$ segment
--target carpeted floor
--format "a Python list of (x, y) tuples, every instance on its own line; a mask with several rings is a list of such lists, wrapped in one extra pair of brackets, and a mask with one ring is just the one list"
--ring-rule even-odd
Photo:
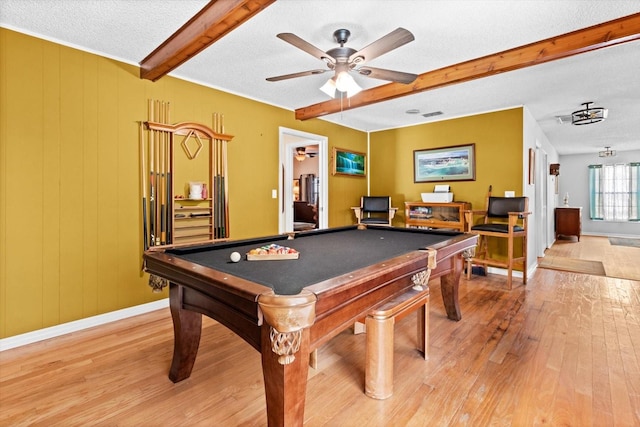
[(623, 246), (636, 247), (640, 248), (640, 239), (628, 238), (608, 237), (609, 241), (611, 245)]
[(599, 261), (582, 260), (562, 257), (546, 256), (540, 260), (538, 267), (556, 270), (568, 271), (593, 275), (606, 276), (604, 265)]

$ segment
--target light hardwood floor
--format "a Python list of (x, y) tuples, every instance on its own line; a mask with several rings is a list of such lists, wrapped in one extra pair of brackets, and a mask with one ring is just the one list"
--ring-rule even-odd
[[(460, 297), (463, 318), (459, 323), (446, 320), (437, 281), (431, 283), (430, 332), (430, 357), (427, 362), (415, 350), (415, 316), (406, 317), (396, 327), (394, 396), (381, 402), (364, 396), (364, 336), (345, 331), (319, 350), (319, 370), (310, 370), (305, 417), (305, 426), (640, 426), (640, 282), (620, 279), (538, 269), (525, 287), (515, 281), (513, 291), (505, 290), (505, 277), (494, 275), (461, 280)], [(259, 354), (223, 326), (205, 319), (199, 355), (191, 378), (174, 385), (167, 377), (172, 352), (173, 332), (168, 309), (0, 353), (0, 426), (261, 426), (266, 424), (264, 393)]]
[(558, 240), (551, 248), (546, 251), (545, 255), (587, 260), (598, 261), (602, 262), (607, 276), (610, 277), (625, 278), (640, 281), (640, 248), (623, 246), (611, 245), (607, 237), (597, 236), (588, 236), (582, 235), (578, 243), (574, 237), (572, 240)]

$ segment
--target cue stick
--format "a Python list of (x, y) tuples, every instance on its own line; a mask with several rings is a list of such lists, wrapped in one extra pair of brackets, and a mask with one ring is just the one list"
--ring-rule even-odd
[[(153, 165), (153, 191), (154, 195), (153, 200), (153, 213), (154, 217), (153, 219), (154, 229), (153, 244), (155, 247), (158, 243), (157, 241), (159, 234), (159, 225), (157, 220), (158, 218), (158, 208), (157, 201), (158, 203), (157, 181), (158, 177), (157, 172), (157, 163), (156, 159), (157, 155), (157, 148), (156, 144), (157, 134), (155, 130), (151, 130), (152, 140), (153, 145), (152, 149), (153, 155), (151, 161)], [(151, 121), (155, 123), (155, 100), (151, 100)]]
[[(154, 130), (150, 129), (149, 132), (149, 171), (150, 175), (149, 180), (149, 188), (150, 196), (149, 200), (150, 220), (150, 245), (155, 247), (155, 233), (156, 235), (155, 224), (156, 211), (155, 208), (155, 183), (154, 179), (155, 175), (154, 159), (155, 151), (154, 153), (155, 135)], [(153, 101), (149, 99), (149, 120), (153, 122)]]
[(145, 180), (146, 176), (145, 165), (145, 158), (144, 153), (145, 149), (144, 144), (144, 135), (143, 124), (141, 121), (139, 124), (140, 156), (141, 160), (141, 172), (142, 180), (141, 178), (142, 194), (142, 206), (143, 228), (143, 246), (144, 250), (148, 249), (147, 229), (146, 206), (146, 184)]
[[(156, 220), (156, 245), (161, 245), (161, 240), (162, 228), (161, 219), (160, 198), (161, 200), (160, 187), (161, 172), (160, 169), (160, 135), (158, 131), (154, 131), (155, 135), (154, 140), (154, 145), (155, 155), (154, 159), (155, 167), (155, 191), (156, 195), (155, 200)], [(158, 112), (157, 113), (158, 101), (154, 101), (154, 122), (157, 122)]]
[[(219, 146), (219, 138), (214, 137), (212, 148), (214, 154), (215, 166), (214, 164), (215, 182), (215, 198), (214, 202), (215, 212), (215, 238), (221, 238), (221, 224), (222, 222), (220, 204), (220, 191), (221, 187), (220, 182), (220, 169)], [(215, 120), (215, 132), (220, 134), (220, 116), (216, 112), (214, 116)]]
[[(221, 233), (222, 221), (220, 205), (220, 194), (221, 185), (220, 172), (219, 139), (216, 137), (214, 141), (214, 145), (213, 147), (215, 154), (216, 191), (216, 199), (215, 201), (217, 222), (216, 225), (216, 238), (221, 238)], [(215, 132), (220, 133), (221, 124), (221, 120), (220, 115), (216, 112), (216, 125)]]
[[(227, 237), (228, 233), (228, 209), (227, 196), (228, 192), (227, 175), (227, 141), (220, 139), (221, 153), (220, 151), (221, 163), (222, 187), (221, 201), (222, 219), (222, 237)], [(224, 134), (225, 131), (224, 126), (224, 114), (221, 114), (221, 134)]]
[[(162, 220), (163, 224), (162, 243), (166, 245), (167, 229), (167, 209), (168, 205), (167, 200), (166, 184), (167, 182), (166, 175), (167, 171), (166, 166), (166, 148), (167, 140), (166, 142), (167, 133), (164, 131), (162, 131), (161, 145), (162, 151), (161, 150), (162, 184)], [(160, 115), (161, 113), (161, 122), (166, 124), (165, 117), (165, 104), (163, 100), (161, 103)]]
[[(160, 185), (160, 225), (161, 223), (160, 244), (166, 244), (166, 222), (165, 179), (164, 158), (165, 132), (160, 130), (159, 141), (159, 151)], [(164, 103), (158, 102), (158, 107), (159, 122), (164, 124)]]
[[(167, 188), (170, 184), (167, 180), (167, 132), (162, 131), (162, 169), (163, 173), (162, 178), (162, 220), (163, 224), (162, 233), (162, 243), (167, 244), (167, 237), (168, 223), (167, 219), (168, 209)], [(161, 117), (162, 123), (166, 124), (167, 109), (166, 104), (162, 101)]]
[[(167, 219), (167, 242), (168, 244), (173, 242), (173, 217), (174, 213), (173, 190), (172, 172), (173, 158), (173, 133), (167, 133), (168, 140), (166, 157), (167, 159), (167, 189), (168, 203), (167, 210), (168, 208)], [(167, 102), (166, 120), (168, 125), (171, 122), (170, 117), (170, 104)]]
[[(166, 147), (168, 142), (167, 139), (167, 132), (162, 131), (162, 154), (163, 184), (162, 190), (163, 196), (162, 203), (163, 201), (163, 221), (164, 225), (163, 230), (163, 244), (167, 244), (167, 227), (168, 223), (167, 219), (168, 213), (167, 175), (167, 164)], [(162, 123), (166, 123), (166, 106), (164, 100), (162, 103)]]
[[(218, 215), (218, 158), (216, 154), (216, 138), (214, 134), (211, 141), (211, 172), (213, 176), (213, 188), (211, 189), (212, 199), (211, 213), (213, 216), (213, 238), (218, 239), (218, 225), (220, 222)], [(213, 132), (218, 132), (218, 113), (213, 113)]]
[[(164, 199), (163, 197), (164, 205), (164, 244), (170, 243), (168, 242), (169, 230), (168, 226), (169, 222), (169, 208), (170, 204), (169, 199), (168, 184), (169, 186), (168, 171), (168, 162), (167, 149), (169, 141), (169, 132), (163, 132), (163, 164), (164, 174), (163, 191)], [(166, 124), (168, 123), (167, 118), (167, 104), (164, 102), (162, 103), (163, 107), (162, 111), (163, 113), (163, 123)]]

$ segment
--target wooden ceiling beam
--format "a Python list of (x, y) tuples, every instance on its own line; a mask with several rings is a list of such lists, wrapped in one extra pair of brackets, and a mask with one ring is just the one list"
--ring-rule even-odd
[(631, 41), (640, 40), (640, 13), (638, 13), (579, 30), (504, 51), (421, 74), (412, 84), (391, 83), (366, 90), (350, 98), (348, 102), (343, 102), (338, 98), (294, 110), (296, 119), (305, 120), (364, 106), (455, 84), (461, 83), (568, 57)]
[(199, 12), (144, 59), (140, 64), (140, 78), (155, 81), (167, 74), (200, 52), (274, 2), (276, 0), (212, 0)]

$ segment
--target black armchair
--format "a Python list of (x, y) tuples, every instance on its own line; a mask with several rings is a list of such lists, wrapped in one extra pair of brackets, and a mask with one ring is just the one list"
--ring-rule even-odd
[(391, 207), (391, 197), (387, 196), (363, 196), (359, 207), (352, 207), (358, 224), (384, 225), (391, 226), (392, 224), (392, 220), (398, 208)]

